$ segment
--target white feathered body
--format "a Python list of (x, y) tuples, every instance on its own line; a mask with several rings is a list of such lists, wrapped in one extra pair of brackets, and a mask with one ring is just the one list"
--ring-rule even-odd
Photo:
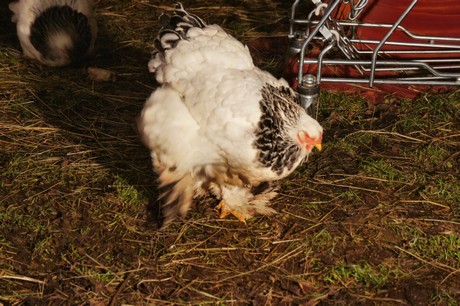
[[(77, 12), (86, 16), (91, 30), (91, 39), (89, 43), (89, 47), (82, 56), (83, 57), (91, 53), (94, 47), (97, 34), (97, 25), (92, 6), (92, 0), (20, 0), (10, 3), (9, 7), (13, 14), (11, 21), (17, 23), (17, 33), (23, 52), (26, 57), (38, 60), (43, 63), (50, 66), (61, 66), (69, 64), (70, 60), (64, 57), (52, 60), (49, 59), (33, 45), (30, 38), (32, 25), (41, 14), (51, 7), (57, 7), (68, 6)], [(50, 37), (50, 47), (55, 49), (60, 48), (68, 48), (73, 46), (72, 37), (64, 33)]]
[[(229, 35), (219, 25), (210, 25), (205, 28), (192, 28), (187, 33), (190, 40), (183, 40), (173, 49), (167, 50), (164, 55), (159, 52), (149, 64), (150, 71), (156, 73), (157, 82), (164, 85), (152, 94), (145, 107), (142, 117), (151, 122), (150, 131), (161, 131), (157, 137), (152, 137), (151, 143), (169, 147), (168, 141), (177, 143), (177, 151), (167, 157), (176, 157), (172, 165), (186, 164), (186, 170), (190, 170), (190, 165), (199, 165), (196, 159), (186, 157), (195, 150), (205, 156), (202, 164), (209, 164), (208, 154), (214, 153), (215, 163), (224, 163), (243, 172), (254, 184), (263, 181), (280, 179), (290, 173), (285, 173), (281, 176), (255, 162), (257, 158), (257, 151), (253, 146), (253, 135), (261, 116), (261, 112), (258, 101), (262, 100), (261, 89), (267, 83), (277, 86), (289, 86), (284, 79), (278, 79), (254, 66), (250, 53), (247, 47)], [(177, 138), (171, 137), (170, 133), (175, 131), (187, 131), (191, 133)], [(181, 124), (181, 129), (165, 128), (167, 124)], [(176, 106), (172, 107), (170, 98), (177, 94)], [(159, 92), (168, 92), (169, 98), (158, 97)], [(196, 140), (210, 142), (205, 148)], [(144, 114), (151, 107), (151, 115)], [(187, 147), (182, 141), (187, 141)]]
[[(184, 34), (185, 38), (174, 43), (172, 48), (168, 48), (169, 41), (178, 36), (173, 33), (163, 35), (160, 41), (165, 51), (157, 53), (149, 63), (149, 70), (154, 73), (161, 86), (153, 92), (147, 101), (139, 119), (138, 126), (144, 143), (151, 151), (155, 168), (159, 176), (161, 186), (175, 185), (165, 205), (167, 219), (176, 213), (185, 214), (189, 208), (192, 197), (206, 189), (225, 201), (231, 209), (237, 210), (247, 219), (255, 213), (269, 214), (275, 211), (266, 206), (267, 201), (276, 194), (271, 191), (258, 197), (251, 193), (250, 188), (264, 182), (280, 179), (290, 174), (305, 158), (310, 151), (298, 149), (298, 155), (291, 165), (277, 170), (260, 162), (261, 152), (255, 143), (257, 131), (261, 129), (260, 119), (264, 116), (260, 101), (264, 99), (263, 88), (282, 88), (294, 96), (285, 80), (277, 79), (270, 74), (255, 67), (248, 48), (227, 33), (217, 25), (207, 25), (203, 27), (192, 27)], [(309, 117), (301, 107), (292, 103), (300, 119), (312, 124), (314, 133), (321, 133), (319, 124), (313, 118)], [(295, 134), (289, 136), (295, 139)]]

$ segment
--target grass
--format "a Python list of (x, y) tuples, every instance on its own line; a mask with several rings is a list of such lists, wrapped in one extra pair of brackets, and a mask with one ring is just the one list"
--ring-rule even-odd
[(346, 286), (350, 284), (350, 282), (355, 282), (360, 285), (371, 288), (380, 287), (386, 284), (389, 277), (388, 271), (386, 271), (385, 267), (371, 267), (368, 263), (360, 264), (349, 264), (339, 263), (338, 265), (332, 268), (330, 272), (330, 276), (325, 279), (330, 281), (329, 282), (333, 284), (340, 283)]
[(388, 181), (390, 185), (391, 184), (396, 183), (400, 183), (405, 184), (407, 179), (406, 174), (402, 171), (394, 167), (391, 163), (387, 161), (382, 159), (377, 160), (369, 161), (365, 161), (362, 167), (363, 168), (363, 172), (370, 176)]
[[(231, 218), (218, 219), (213, 198), (199, 201), (188, 216), (162, 231), (157, 230), (154, 215), (158, 208), (156, 182), (151, 167), (149, 154), (137, 137), (134, 124), (146, 98), (155, 87), (153, 76), (147, 73), (146, 66), (159, 25), (157, 17), (166, 4), (136, 0), (124, 3), (110, 0), (96, 2), (100, 33), (96, 55), (86, 65), (112, 70), (118, 74), (117, 81), (99, 83), (89, 80), (84, 67), (50, 69), (21, 58), (13, 26), (9, 23), (6, 3), (1, 6), (0, 65), (0, 304), (101, 305), (225, 305), (229, 304), (306, 305), (458, 305), (460, 298), (460, 180), (458, 152), (460, 148), (460, 92), (456, 90), (437, 94), (427, 93), (416, 99), (399, 101), (395, 109), (375, 113), (362, 98), (341, 93), (322, 92), (318, 115), (325, 129), (324, 150), (313, 154), (307, 163), (281, 183), (281, 192), (272, 205), (280, 213), (275, 216), (253, 218), (244, 225)], [(208, 21), (219, 23), (243, 41), (251, 43), (257, 38), (286, 36), (289, 3), (278, 1), (230, 1), (211, 3), (201, 0), (183, 3)], [(256, 62), (270, 71), (279, 70), (281, 53), (259, 53)]]

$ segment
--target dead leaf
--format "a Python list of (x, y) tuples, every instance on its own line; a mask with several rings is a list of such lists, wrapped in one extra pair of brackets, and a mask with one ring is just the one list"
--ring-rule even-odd
[(113, 71), (105, 69), (94, 67), (89, 67), (87, 71), (88, 71), (89, 78), (93, 81), (99, 82), (106, 81), (116, 81), (117, 75), (117, 73)]

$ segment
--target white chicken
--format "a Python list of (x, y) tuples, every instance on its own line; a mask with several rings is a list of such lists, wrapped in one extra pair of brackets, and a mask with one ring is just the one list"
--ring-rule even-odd
[(16, 23), (17, 33), (24, 55), (29, 58), (35, 59), (48, 66), (65, 66), (82, 59), (92, 52), (95, 43), (97, 32), (97, 24), (93, 13), (92, 4), (92, 0), (18, 0), (18, 1), (10, 3), (9, 8), (13, 12), (12, 21)]
[(172, 16), (162, 15), (161, 20), (164, 24), (156, 41), (157, 51), (149, 63), (149, 70), (155, 73), (157, 81), (161, 84), (147, 100), (138, 120), (138, 129), (144, 143), (151, 151), (154, 169), (158, 175), (159, 184), (162, 189), (164, 225), (168, 224), (177, 215), (185, 216), (191, 205), (194, 197), (205, 194), (209, 191), (221, 201), (217, 207), (221, 210), (220, 218), (230, 213), (243, 222), (256, 214), (269, 215), (276, 212), (267, 204), (277, 194), (271, 187), (255, 192), (256, 187), (267, 185), (263, 183), (281, 179), (292, 173), (307, 157), (314, 146), (321, 150), (323, 128), (299, 105), (296, 95), (285, 80), (277, 79), (267, 72), (255, 67), (247, 47), (227, 33), (219, 25), (207, 25), (198, 17), (185, 11), (181, 4), (177, 4)]

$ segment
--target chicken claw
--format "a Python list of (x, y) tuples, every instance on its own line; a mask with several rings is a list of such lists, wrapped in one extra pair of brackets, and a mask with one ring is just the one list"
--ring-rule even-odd
[(224, 218), (229, 214), (231, 214), (237, 218), (240, 222), (245, 223), (246, 223), (245, 217), (241, 214), (231, 209), (227, 209), (225, 204), (224, 200), (219, 201), (221, 202), (214, 208), (220, 210), (221, 214), (220, 212), (219, 218)]

